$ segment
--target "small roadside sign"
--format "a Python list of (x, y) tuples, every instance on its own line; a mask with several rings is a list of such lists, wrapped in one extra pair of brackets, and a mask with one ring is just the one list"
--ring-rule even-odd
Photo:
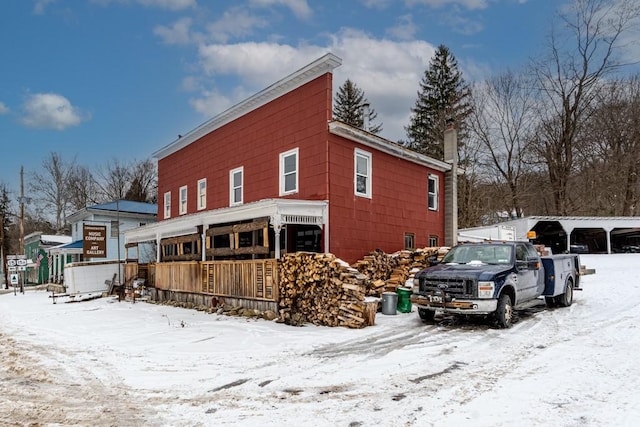
[(17, 265), (17, 260), (15, 259), (9, 259), (7, 256), (7, 266), (12, 267)]
[(8, 269), (9, 272), (15, 272), (17, 271), (17, 267), (15, 266), (9, 266)]
[(11, 285), (17, 285), (18, 283), (18, 274), (14, 274), (16, 273), (12, 274), (11, 273), (10, 280)]

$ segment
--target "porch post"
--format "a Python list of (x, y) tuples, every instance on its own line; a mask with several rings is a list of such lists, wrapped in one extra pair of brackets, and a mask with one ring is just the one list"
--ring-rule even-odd
[(160, 263), (161, 257), (161, 242), (160, 235), (158, 234), (156, 234), (156, 262), (159, 263)]
[(274, 250), (276, 259), (280, 259), (280, 250), (281, 252), (280, 243), (280, 233), (282, 228), (281, 219), (280, 215), (273, 215), (270, 219), (274, 229), (274, 234), (275, 246)]
[(205, 244), (206, 242), (206, 232), (203, 226), (203, 231), (201, 234), (201, 260), (202, 262), (206, 261), (206, 248)]

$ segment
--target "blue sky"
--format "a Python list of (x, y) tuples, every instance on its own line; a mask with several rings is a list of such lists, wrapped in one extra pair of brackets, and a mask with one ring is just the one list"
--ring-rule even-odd
[(444, 43), (455, 55), (467, 81), (473, 82), (508, 68), (517, 69), (542, 49), (556, 9), (565, 3), (558, 0), (238, 0), (3, 0), (0, 6), (0, 144), (4, 160), (0, 169), (0, 181), (17, 191), (21, 164), (27, 175), (37, 170), (51, 151), (58, 152), (66, 159), (93, 168), (102, 166), (109, 160), (149, 159), (153, 152), (211, 117), (330, 51), (343, 59), (343, 65), (334, 71), (334, 91), (349, 77), (362, 88), (383, 125), (382, 136), (393, 140), (402, 139), (421, 79), (436, 46)]

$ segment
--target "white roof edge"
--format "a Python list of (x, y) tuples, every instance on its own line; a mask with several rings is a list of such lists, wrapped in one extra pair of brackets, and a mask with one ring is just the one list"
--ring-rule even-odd
[(342, 65), (342, 59), (331, 53), (328, 53), (300, 69), (219, 114), (160, 149), (153, 153), (152, 158), (161, 159), (187, 146), (207, 134), (256, 109), (301, 86)]
[(155, 241), (157, 237), (163, 238), (196, 233), (198, 226), (244, 220), (281, 214), (326, 216), (327, 200), (275, 199), (264, 199), (258, 201), (230, 207), (225, 207), (173, 218), (124, 231), (125, 243), (138, 243), (148, 241)]
[(429, 157), (406, 148), (378, 136), (357, 128), (351, 126), (339, 121), (330, 121), (329, 128), (330, 133), (343, 137), (350, 140), (386, 153), (393, 156), (421, 165), (426, 166), (441, 172), (446, 172), (452, 170), (452, 165), (448, 163)]

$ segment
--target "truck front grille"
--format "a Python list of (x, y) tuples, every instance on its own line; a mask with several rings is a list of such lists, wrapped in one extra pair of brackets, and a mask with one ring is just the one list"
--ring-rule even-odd
[(454, 297), (474, 297), (476, 293), (476, 280), (473, 278), (431, 278), (422, 278), (420, 281), (420, 293), (424, 292), (428, 293), (435, 292), (444, 292)]

